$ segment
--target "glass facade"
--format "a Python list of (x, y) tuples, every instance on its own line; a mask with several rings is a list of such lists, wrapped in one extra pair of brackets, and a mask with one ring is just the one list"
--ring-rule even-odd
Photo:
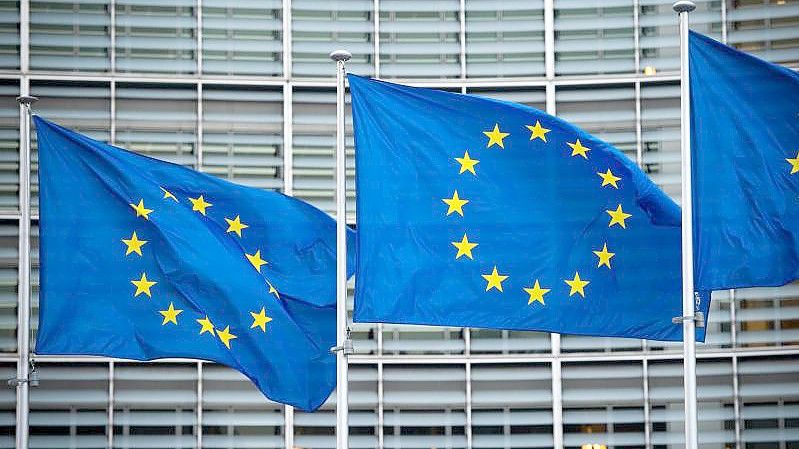
[[(241, 183), (294, 195), (332, 212), (335, 119), (334, 66), (327, 56), (332, 49), (346, 48), (355, 55), (347, 68), (354, 73), (517, 101), (560, 115), (619, 147), (675, 199), (680, 195), (678, 48), (676, 19), (669, 0), (241, 0), (0, 0), (0, 378), (16, 377), (19, 242), (19, 111), (14, 97), (28, 93), (41, 97), (34, 109), (43, 116), (93, 137)], [(683, 446), (681, 344), (493, 330), (356, 324), (354, 332), (356, 355), (350, 359), (350, 442), (352, 448), (578, 448), (590, 443), (616, 448), (677, 449)], [(41, 385), (31, 389), (31, 447), (189, 448), (334, 448), (335, 396), (319, 411), (309, 415), (265, 400), (240, 374), (215, 364), (175, 359), (147, 364), (101, 358), (38, 357)], [(700, 345), (698, 366), (700, 438), (702, 448), (799, 449), (799, 284), (781, 287), (718, 292), (714, 295), (707, 344)], [(799, 2), (788, 0), (699, 1), (691, 27), (766, 59), (799, 68)], [(0, 389), (0, 447), (14, 447), (14, 389)], [(34, 335), (38, 305), (37, 228), (32, 229)], [(35, 220), (37, 185), (33, 178)]]

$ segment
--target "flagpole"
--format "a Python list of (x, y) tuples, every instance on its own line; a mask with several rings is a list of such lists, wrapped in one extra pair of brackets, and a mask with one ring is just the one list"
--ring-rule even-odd
[(688, 47), (689, 27), (689, 14), (696, 7), (693, 1), (684, 0), (673, 3), (673, 9), (679, 15), (680, 59), (681, 75), (680, 79), (681, 99), (681, 159), (682, 205), (682, 314), (684, 361), (684, 383), (685, 449), (698, 449), (697, 393), (696, 378), (696, 344), (695, 340), (696, 316), (694, 294), (692, 196), (692, 179), (690, 121), (689, 51)]
[(348, 449), (348, 362), (347, 357), (352, 351), (352, 347), (347, 326), (347, 273), (346, 240), (346, 169), (344, 109), (345, 103), (345, 62), (351, 59), (351, 54), (345, 50), (336, 50), (330, 54), (330, 58), (336, 62), (337, 73), (336, 108), (336, 163), (335, 167), (336, 183), (336, 228), (337, 268), (336, 272), (337, 312), (336, 317), (337, 333), (337, 346), (331, 349), (336, 353), (337, 368), (336, 407), (336, 449)]
[(19, 244), (20, 257), (18, 295), (18, 355), (17, 378), (9, 381), (9, 385), (15, 386), (17, 390), (16, 412), (16, 448), (28, 449), (29, 435), (29, 388), (32, 381), (36, 382), (31, 372), (30, 343), (30, 304), (31, 300), (30, 273), (30, 230), (31, 224), (30, 201), (30, 185), (31, 105), (37, 101), (36, 97), (24, 95), (17, 98), (20, 108), (20, 138), (21, 142), (20, 155), (20, 180), (19, 197), (21, 218), (19, 233), (20, 237)]

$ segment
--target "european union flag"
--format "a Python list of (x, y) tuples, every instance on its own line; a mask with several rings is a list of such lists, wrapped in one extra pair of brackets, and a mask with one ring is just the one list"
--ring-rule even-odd
[(39, 354), (88, 354), (142, 360), (172, 357), (196, 358), (220, 363), (241, 371), (270, 399), (312, 411), (322, 404), (335, 386), (335, 358), (328, 349), (335, 344), (335, 223), (327, 214), (305, 203), (276, 193), (240, 186), (192, 170), (107, 145), (34, 116), (38, 139), (41, 193), (40, 198), (41, 281), (40, 322), (35, 351)]
[(799, 278), (799, 75), (795, 72), (748, 55), (697, 33), (691, 33), (689, 38), (691, 103), (691, 135), (693, 155), (694, 235), (696, 282), (697, 288), (718, 289), (757, 286), (778, 286)]
[[(356, 164), (358, 240), (358, 273), (355, 295), (354, 321), (464, 326), (668, 340), (682, 339), (682, 326), (673, 324), (672, 317), (681, 316), (680, 209), (632, 163), (614, 147), (555, 117), (526, 106), (479, 97), (397, 85), (350, 75), (356, 145)], [(710, 301), (703, 296), (698, 307), (706, 312)]]

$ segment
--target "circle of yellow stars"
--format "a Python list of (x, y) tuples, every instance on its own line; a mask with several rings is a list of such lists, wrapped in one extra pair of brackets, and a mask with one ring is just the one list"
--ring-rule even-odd
[[(464, 207), (471, 202), (456, 189), (453, 189), (452, 195), (441, 200), (447, 206), (446, 215), (448, 217), (454, 214), (464, 217)], [(495, 290), (503, 294), (503, 284), (510, 276), (503, 273), (495, 264), (490, 272), (480, 275), (486, 283), (485, 292)], [(469, 239), (468, 232), (464, 232), (460, 240), (450, 242), (456, 248), (455, 261), (463, 258), (474, 260), (473, 252), (480, 244)], [(496, 148), (505, 151), (505, 139), (512, 133), (503, 131), (499, 123), (495, 123), (492, 129), (482, 132), (487, 139), (486, 149)], [(541, 286), (541, 279), (535, 279), (532, 286), (522, 288), (528, 296), (528, 305), (538, 304), (545, 306), (545, 297), (552, 289)], [(562, 280), (569, 288), (569, 297), (577, 295), (582, 298), (586, 298), (586, 289), (591, 281), (581, 277), (579, 272), (575, 271), (573, 276)], [(466, 149), (461, 157), (452, 158), (459, 164), (458, 174), (479, 177), (476, 168), (480, 160), (473, 158)], [(620, 203), (615, 209), (604, 210), (609, 217), (608, 228), (616, 226), (622, 229), (627, 229), (627, 220), (633, 216), (625, 211)], [(597, 268), (607, 267), (608, 271), (612, 269), (612, 261), (616, 253), (610, 251), (607, 242), (603, 242), (602, 247), (592, 251), (597, 258)], [(547, 135), (552, 129), (544, 127), (538, 119), (533, 123), (524, 126), (530, 133), (529, 141), (541, 140), (541, 144), (548, 144)], [(572, 142), (566, 141), (569, 156), (589, 160), (590, 149), (578, 139)], [(619, 182), (623, 180), (608, 168), (603, 172), (595, 172), (601, 179), (600, 188), (619, 189)], [(791, 164), (791, 174), (799, 172), (799, 150), (796, 158), (785, 159)]]
[[(231, 342), (239, 337), (231, 331), (229, 324), (224, 327), (214, 325), (207, 314), (195, 320), (200, 327), (198, 335), (208, 334), (218, 339), (227, 349), (231, 349)], [(134, 230), (129, 237), (120, 239), (125, 246), (124, 258), (137, 257), (144, 257), (144, 248), (148, 241), (139, 236), (138, 231)], [(153, 298), (153, 290), (159, 282), (148, 278), (147, 272), (141, 272), (139, 277), (130, 281), (136, 289), (133, 294), (134, 298), (142, 297)], [(176, 309), (174, 303), (170, 301), (168, 307), (164, 310), (158, 310), (162, 326), (179, 325), (179, 317), (185, 310)], [(267, 333), (267, 324), (274, 319), (267, 315), (266, 307), (262, 307), (260, 311), (249, 311), (252, 321), (250, 328)], [(186, 197), (193, 211), (207, 218), (208, 209), (214, 206), (203, 194), (196, 197)], [(242, 238), (243, 232), (249, 225), (243, 222), (240, 214), (232, 218), (223, 217), (228, 226), (225, 232)], [(151, 221), (150, 215), (155, 213), (155, 209), (146, 207), (143, 197), (129, 204), (137, 217), (147, 221)], [(256, 248), (252, 254), (244, 252), (244, 256), (258, 273), (262, 273), (262, 266), (269, 264), (262, 256), (260, 249)], [(163, 200), (180, 203), (178, 197), (164, 187), (160, 187)], [(269, 280), (264, 278), (268, 288), (268, 293), (280, 298), (278, 291)]]

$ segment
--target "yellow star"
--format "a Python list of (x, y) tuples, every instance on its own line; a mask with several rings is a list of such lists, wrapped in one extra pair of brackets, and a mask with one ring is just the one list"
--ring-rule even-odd
[(584, 159), (588, 159), (587, 152), (592, 149), (586, 147), (582, 145), (578, 138), (575, 143), (571, 143), (567, 142), (567, 145), (572, 148), (571, 156), (581, 155)]
[(266, 330), (266, 324), (271, 321), (273, 321), (271, 317), (266, 316), (265, 308), (263, 306), (259, 313), (251, 312), (250, 313), (254, 321), (250, 327), (253, 328), (260, 327), (264, 333)]
[(267, 280), (266, 283), (267, 283), (269, 287), (269, 291), (268, 292), (269, 294), (273, 294), (276, 298), (280, 299), (279, 293), (273, 285)]
[(149, 281), (146, 276), (146, 273), (142, 273), (141, 279), (137, 280), (131, 280), (131, 282), (137, 289), (133, 296), (136, 297), (144, 292), (148, 297), (152, 297), (150, 290), (151, 287), (158, 283), (154, 281)]
[(192, 204), (192, 210), (200, 212), (204, 217), (206, 214), (206, 209), (212, 206), (212, 204), (205, 201), (205, 200), (202, 194), (197, 198), (188, 198)]
[(162, 187), (160, 187), (161, 191), (164, 193), (163, 198), (164, 199), (171, 199), (175, 201), (175, 202), (179, 202), (177, 198), (170, 192), (164, 188)]
[(607, 244), (605, 243), (601, 251), (592, 251), (599, 259), (597, 267), (606, 266), (610, 269), (611, 265), (610, 261), (615, 255), (615, 253), (609, 252), (607, 248)]
[(626, 225), (625, 220), (633, 215), (623, 212), (621, 204), (620, 203), (615, 211), (611, 210), (605, 210), (610, 215), (611, 219), (608, 226), (610, 227), (618, 223), (621, 227), (626, 229)]
[(532, 288), (524, 288), (524, 291), (529, 294), (528, 305), (534, 302), (539, 302), (543, 305), (545, 304), (544, 299), (544, 295), (550, 291), (550, 289), (541, 288), (538, 280), (536, 280)]
[(462, 208), (465, 204), (469, 203), (469, 200), (465, 200), (460, 199), (459, 195), (457, 190), (455, 190), (452, 198), (447, 199), (447, 198), (441, 200), (448, 205), (447, 216), (455, 212), (456, 212), (462, 216), (464, 215)]
[(260, 274), (261, 270), (261, 266), (269, 263), (261, 258), (260, 250), (257, 250), (253, 255), (244, 253), (247, 258)]
[(129, 205), (136, 211), (136, 217), (144, 217), (144, 219), (149, 220), (148, 215), (154, 210), (148, 209), (144, 207), (143, 199), (140, 199), (139, 203), (137, 204), (130, 203)]
[(575, 277), (571, 280), (565, 280), (564, 282), (570, 286), (570, 291), (569, 296), (573, 296), (575, 293), (579, 293), (584, 299), (585, 296), (584, 287), (588, 285), (591, 282), (586, 280), (581, 280), (578, 272), (575, 272)]
[(464, 255), (466, 255), (469, 259), (473, 259), (472, 253), (472, 249), (479, 245), (478, 244), (469, 242), (466, 234), (464, 233), (462, 240), (459, 242), (451, 242), (458, 250), (456, 255), (456, 259)]
[(483, 274), (482, 277), (487, 281), (486, 292), (493, 288), (495, 288), (503, 293), (502, 282), (509, 277), (506, 275), (499, 275), (495, 265), (491, 274)]
[(226, 347), (230, 350), (230, 342), (238, 337), (229, 332), (229, 326), (226, 326), (224, 330), (217, 330), (217, 335)]
[(226, 232), (234, 232), (240, 237), (242, 236), (241, 231), (249, 226), (243, 223), (241, 223), (239, 214), (234, 219), (230, 220), (232, 219), (225, 218), (225, 221), (229, 224), (228, 228)]
[(143, 256), (141, 249), (144, 244), (149, 242), (144, 240), (139, 240), (135, 231), (134, 231), (130, 239), (124, 239), (120, 240), (128, 247), (125, 254), (126, 256), (133, 252), (137, 253), (139, 256)]
[(471, 173), (476, 176), (476, 173), (474, 168), (480, 161), (475, 159), (471, 159), (469, 155), (468, 151), (465, 151), (463, 158), (454, 158), (461, 165), (459, 173), (460, 175), (466, 171), (472, 172)]
[(534, 126), (530, 125), (525, 125), (531, 132), (530, 141), (534, 140), (538, 138), (547, 143), (546, 137), (546, 133), (550, 132), (550, 129), (545, 128), (541, 126), (539, 121), (536, 121), (536, 123)]
[(177, 316), (184, 310), (179, 309), (175, 309), (172, 302), (170, 302), (169, 308), (158, 312), (164, 317), (162, 325), (166, 325), (168, 322), (172, 322), (173, 324), (177, 325)]
[(601, 187), (608, 185), (612, 185), (614, 188), (618, 189), (617, 182), (622, 179), (616, 176), (612, 173), (610, 169), (607, 169), (606, 173), (598, 172), (596, 173), (602, 178), (602, 182)]
[(489, 148), (496, 143), (499, 147), (504, 149), (504, 144), (503, 139), (509, 135), (509, 133), (505, 133), (500, 131), (498, 124), (495, 124), (494, 130), (490, 131), (485, 131), (482, 133), (490, 139), (486, 147)]
[(799, 172), (799, 151), (797, 151), (797, 155), (796, 158), (786, 158), (786, 161), (791, 164), (792, 168), (790, 174), (794, 174), (798, 172)]
[(205, 318), (195, 320), (201, 325), (201, 329), (199, 334), (201, 335), (206, 332), (210, 332), (213, 337), (214, 333), (214, 326), (206, 314)]

